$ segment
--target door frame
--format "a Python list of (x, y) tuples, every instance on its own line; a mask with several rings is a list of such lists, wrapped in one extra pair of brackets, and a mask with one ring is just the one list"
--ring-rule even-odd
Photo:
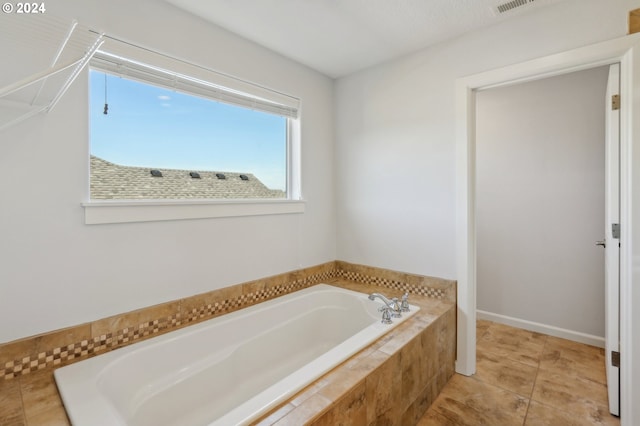
[(616, 63), (609, 66), (607, 81), (607, 87), (604, 102), (606, 108), (605, 117), (605, 216), (604, 221), (601, 225), (603, 229), (605, 277), (605, 364), (609, 409), (611, 414), (620, 416), (620, 369), (613, 364), (613, 351), (620, 353), (620, 270), (620, 245), (617, 239), (613, 234), (612, 223), (620, 223), (620, 196), (620, 129), (619, 110), (612, 108), (612, 96), (620, 94), (620, 64)]
[[(622, 425), (634, 425), (634, 408), (631, 401), (640, 398), (640, 372), (633, 369), (632, 298), (640, 296), (632, 292), (632, 247), (631, 218), (632, 202), (639, 204), (638, 200), (633, 200), (631, 190), (632, 180), (640, 181), (640, 177), (632, 174), (632, 155), (639, 155), (632, 151), (632, 132), (640, 130), (640, 99), (634, 99), (633, 93), (640, 93), (640, 79), (633, 76), (633, 69), (640, 69), (640, 34), (632, 35), (457, 79), (456, 84), (456, 248), (457, 274), (457, 349), (456, 372), (471, 376), (476, 370), (476, 225), (475, 200), (475, 90), (510, 85), (616, 63), (620, 63), (621, 79), (620, 83), (621, 99), (620, 127), (621, 183), (620, 189), (621, 209), (620, 293), (621, 299), (620, 316), (621, 347), (625, 348), (621, 358), (621, 370), (630, 373), (621, 375), (621, 413)], [(640, 410), (635, 408), (636, 421), (640, 424)], [(640, 273), (636, 272), (636, 280), (640, 281)], [(640, 365), (635, 365), (636, 369), (640, 370)]]

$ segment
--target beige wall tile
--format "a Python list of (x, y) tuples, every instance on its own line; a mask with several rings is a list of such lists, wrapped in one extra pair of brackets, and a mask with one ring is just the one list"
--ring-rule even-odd
[(267, 426), (271, 425), (275, 423), (282, 418), (287, 414), (293, 410), (296, 406), (291, 403), (286, 403), (270, 413), (269, 415), (251, 424), (254, 426)]
[(21, 389), (26, 419), (29, 424), (46, 424), (37, 422), (47, 419), (59, 419), (55, 422), (67, 421), (65, 411), (57, 389), (53, 375), (49, 371), (34, 373), (20, 378)]
[(435, 392), (436, 388), (435, 379), (430, 382), (421, 390), (416, 399), (407, 409), (402, 416), (402, 424), (413, 425), (417, 424), (424, 415), (435, 400), (438, 394), (439, 393)]
[(331, 409), (323, 414), (316, 420), (311, 423), (315, 426), (357, 425), (365, 425), (367, 417), (366, 409), (365, 390), (364, 382), (361, 382), (348, 393), (332, 405)]
[(52, 348), (66, 346), (83, 340), (87, 340), (91, 338), (91, 324), (87, 323), (82, 325), (59, 330), (44, 334), (36, 338), (37, 344), (37, 352), (43, 352), (51, 349)]
[(289, 401), (292, 404), (296, 407), (300, 405), (305, 401), (314, 395), (317, 394), (320, 389), (325, 386), (331, 381), (326, 375), (325, 376), (316, 381), (309, 385), (292, 397)]
[(58, 407), (53, 409), (39, 413), (28, 420), (28, 426), (70, 426), (71, 424), (67, 417), (66, 413), (62, 407)]
[(403, 404), (401, 408), (403, 412), (418, 398), (418, 394), (426, 384), (422, 374), (424, 370), (423, 364), (424, 354), (422, 350), (421, 340), (419, 336), (411, 340), (402, 348), (400, 353), (402, 381), (401, 393), (404, 397)]
[(114, 334), (118, 331), (125, 329), (138, 327), (141, 323), (152, 322), (156, 320), (166, 320), (167, 318), (180, 312), (180, 300), (168, 303), (162, 304), (121, 314), (95, 321), (91, 323), (91, 333), (92, 337), (97, 337), (109, 334)]
[[(37, 354), (38, 342), (35, 338), (28, 338), (6, 343), (0, 346), (0, 372), (4, 373), (4, 369), (8, 362), (10, 363), (9, 367), (13, 365), (15, 360), (22, 360), (24, 357)], [(1, 381), (4, 378), (0, 378)]]
[(314, 419), (320, 416), (327, 408), (331, 406), (332, 401), (316, 393), (276, 422), (275, 425), (280, 426), (298, 426), (309, 423), (309, 419)]
[(402, 380), (400, 354), (389, 357), (388, 355), (380, 353), (384, 356), (385, 362), (369, 374), (365, 380), (365, 387), (367, 406), (367, 424), (393, 424), (398, 420), (401, 413), (401, 408), (399, 402), (402, 398)]
[(192, 315), (194, 311), (197, 312), (209, 306), (213, 307), (217, 303), (227, 300), (234, 300), (239, 298), (242, 294), (242, 285), (235, 285), (233, 286), (227, 287), (209, 292), (185, 298), (180, 301), (180, 311), (183, 318), (188, 318)]
[(0, 425), (25, 425), (26, 421), (23, 410), (22, 399), (20, 385), (18, 380), (0, 380)]
[(354, 390), (352, 389), (357, 386), (366, 378), (366, 373), (362, 371), (349, 369), (343, 366), (340, 366), (331, 373), (333, 380), (328, 380), (327, 384), (318, 390), (318, 393), (323, 396), (332, 401), (337, 401)]

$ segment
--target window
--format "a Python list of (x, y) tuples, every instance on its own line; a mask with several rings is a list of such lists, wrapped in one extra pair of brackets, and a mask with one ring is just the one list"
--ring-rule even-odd
[[(200, 205), (207, 202), (223, 201), (228, 206), (229, 201), (294, 201), (300, 198), (297, 160), (299, 139), (298, 99), (168, 57), (129, 45), (124, 48), (149, 61), (133, 60), (117, 52), (99, 50), (90, 63), (89, 79), (90, 85), (90, 200), (84, 207), (120, 205), (125, 202), (136, 202), (136, 206), (171, 203)], [(271, 208), (265, 213), (253, 208), (249, 214), (270, 214), (279, 212)], [(284, 209), (284, 213), (304, 211), (300, 207)], [(171, 219), (162, 213), (157, 220)]]
[[(91, 200), (242, 199), (274, 199), (290, 197), (288, 159), (290, 136), (288, 129), (297, 112), (294, 108), (201, 80), (98, 51), (90, 72), (90, 196)], [(193, 172), (200, 177), (193, 180)]]

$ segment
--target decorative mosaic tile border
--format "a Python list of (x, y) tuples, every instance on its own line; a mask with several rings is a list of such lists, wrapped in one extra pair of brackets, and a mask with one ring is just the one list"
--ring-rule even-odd
[(340, 269), (337, 274), (342, 278), (351, 281), (372, 284), (388, 288), (402, 292), (407, 292), (438, 299), (444, 299), (446, 295), (445, 291), (440, 288), (436, 288), (414, 285), (404, 282), (394, 280), (387, 278), (367, 275), (352, 271), (347, 271)]
[(251, 293), (243, 294), (236, 298), (220, 300), (191, 310), (184, 315), (179, 313), (151, 321), (144, 322), (136, 326), (124, 328), (113, 333), (109, 333), (41, 352), (36, 355), (6, 362), (3, 369), (0, 369), (0, 379), (9, 380), (21, 375), (51, 367), (66, 365), (81, 358), (87, 358), (137, 341), (149, 336), (164, 333), (185, 325), (206, 320), (219, 315), (232, 312), (245, 307), (319, 283), (334, 280), (337, 275), (336, 269), (314, 274), (277, 286)]
[[(416, 285), (392, 279), (339, 268), (334, 262), (294, 273), (308, 275), (279, 285), (267, 286), (263, 289), (234, 297), (215, 301), (193, 308), (186, 312), (179, 312), (94, 337), (26, 356), (6, 362), (0, 370), (0, 380), (7, 380), (48, 368), (61, 366), (130, 344), (150, 336), (158, 335), (186, 325), (207, 320), (216, 316), (238, 310), (278, 296), (290, 293), (318, 283), (334, 281), (339, 278), (355, 282), (372, 284), (392, 289), (439, 299), (446, 299), (446, 290), (422, 285)], [(368, 269), (383, 276), (386, 270), (373, 268)], [(308, 273), (319, 269), (317, 273)]]
[(250, 293), (244, 294), (237, 298), (218, 301), (196, 308), (192, 308), (183, 322), (189, 323), (205, 320), (224, 313), (229, 313), (242, 308), (246, 307), (283, 295), (305, 288), (318, 283), (334, 280), (337, 276), (337, 271), (333, 269), (329, 271), (316, 274), (281, 285)]

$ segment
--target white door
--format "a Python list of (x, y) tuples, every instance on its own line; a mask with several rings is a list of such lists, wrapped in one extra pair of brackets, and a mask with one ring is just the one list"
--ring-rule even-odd
[(614, 229), (616, 224), (620, 224), (619, 209), (619, 188), (620, 184), (619, 169), (619, 149), (620, 145), (619, 112), (615, 105), (614, 96), (619, 96), (620, 75), (619, 64), (610, 65), (606, 99), (606, 200), (605, 223), (605, 240), (598, 243), (605, 247), (605, 349), (606, 371), (610, 412), (615, 415), (620, 415), (620, 376), (619, 367), (613, 365), (619, 362), (612, 355), (620, 352), (619, 313), (619, 262), (620, 254), (619, 238)]

